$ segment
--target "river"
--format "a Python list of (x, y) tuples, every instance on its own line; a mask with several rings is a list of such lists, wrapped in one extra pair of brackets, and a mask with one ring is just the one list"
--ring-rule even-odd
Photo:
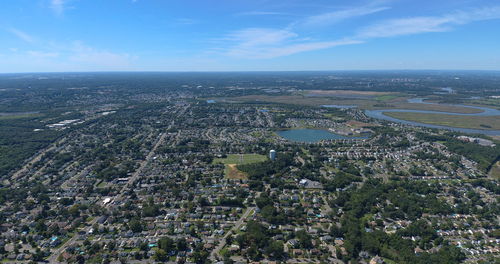
[[(431, 128), (446, 129), (459, 132), (468, 133), (475, 133), (496, 136), (500, 136), (500, 130), (490, 130), (474, 129), (451, 127), (449, 126), (435, 125), (417, 122), (404, 120), (391, 117), (384, 114), (384, 112), (406, 112), (417, 113), (440, 114), (452, 115), (469, 116), (495, 116), (500, 115), (500, 111), (496, 109), (474, 106), (465, 105), (457, 104), (447, 104), (445, 105), (452, 106), (470, 108), (481, 110), (483, 112), (477, 113), (471, 113), (467, 114), (463, 113), (455, 113), (436, 111), (417, 110), (403, 109), (395, 109), (373, 110), (365, 110), (365, 114), (370, 117), (383, 120), (405, 124), (409, 125), (425, 127)], [(408, 99), (408, 103), (433, 104), (438, 104), (423, 101), (426, 98), (414, 98), (412, 99)]]

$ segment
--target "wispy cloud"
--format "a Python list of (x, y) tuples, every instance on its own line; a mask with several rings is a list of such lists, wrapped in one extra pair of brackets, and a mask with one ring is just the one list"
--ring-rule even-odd
[(98, 48), (91, 47), (85, 44), (81, 40), (67, 43), (52, 43), (49, 45), (37, 45), (37, 50), (19, 50), (21, 49), (12, 50), (8, 55), (9, 61), (14, 62), (28, 62), (29, 65), (50, 65), (57, 66), (57, 70), (94, 70), (98, 71), (103, 70), (129, 70), (133, 69), (133, 63), (138, 57), (125, 53), (121, 53)]
[(65, 8), (66, 0), (51, 0), (50, 4), (50, 8), (58, 15), (61, 15), (64, 11)]
[(364, 28), (359, 31), (357, 38), (365, 39), (372, 38), (381, 38), (417, 34), (435, 32), (443, 32), (451, 30), (457, 26), (470, 23), (476, 21), (496, 19), (500, 19), (500, 6), (495, 7), (483, 8), (464, 11), (458, 11), (448, 14), (440, 16), (426, 16), (405, 18), (386, 20)]
[(248, 47), (252, 47), (262, 45), (272, 45), (279, 44), (286, 40), (297, 37), (296, 33), (286, 30), (282, 30), (266, 28), (249, 28), (247, 29), (240, 30), (229, 34), (226, 39), (239, 43), (239, 46)]
[(117, 53), (93, 48), (86, 45), (80, 41), (74, 41), (71, 46), (67, 58), (69, 61), (81, 63), (88, 66), (92, 66), (98, 69), (129, 69), (131, 66), (131, 62), (135, 57), (125, 53)]
[(28, 51), (27, 54), (33, 57), (42, 58), (51, 58), (58, 57), (59, 55), (59, 53), (55, 52), (36, 51)]
[[(264, 59), (290, 55), (303, 52), (329, 48), (337, 46), (358, 44), (363, 42), (362, 40), (348, 39), (348, 38), (337, 40), (312, 40), (307, 37), (300, 36), (295, 32), (305, 28), (324, 26), (328, 26), (351, 18), (363, 16), (383, 11), (389, 9), (389, 7), (381, 6), (379, 1), (364, 6), (349, 8), (307, 17), (290, 23), (285, 29), (261, 28), (248, 28), (233, 32), (224, 39), (233, 44), (224, 50), (225, 55), (234, 57), (260, 59)], [(237, 15), (278, 15), (284, 13), (261, 11), (240, 13)]]
[[(255, 59), (266, 59), (290, 55), (303, 52), (330, 48), (343, 45), (350, 45), (364, 43), (371, 39), (418, 34), (433, 32), (443, 32), (451, 30), (458, 26), (482, 20), (500, 19), (500, 6), (472, 9), (461, 11), (457, 11), (439, 16), (425, 16), (391, 19), (383, 21), (364, 27), (351, 37), (342, 38), (338, 40), (315, 40), (304, 37), (295, 32), (300, 29), (294, 25), (290, 26), (285, 29), (251, 28), (244, 29), (230, 33), (224, 40), (231, 44), (221, 49), (225, 55), (233, 57)], [(389, 7), (365, 7), (339, 11), (312, 16), (303, 21), (303, 25), (329, 25), (353, 17), (366, 15), (382, 11)]]
[(249, 12), (244, 12), (238, 13), (235, 15), (240, 16), (265, 16), (282, 15), (287, 15), (289, 14), (280, 12), (264, 11), (251, 11)]
[(280, 46), (264, 47), (255, 47), (250, 49), (246, 48), (237, 47), (230, 50), (227, 54), (231, 56), (244, 58), (255, 59), (269, 59), (279, 57), (286, 56), (298, 53), (323, 49), (330, 48), (338, 46), (358, 44), (362, 43), (362, 41), (354, 40), (342, 40), (319, 42), (315, 42), (292, 44)]
[(32, 43), (33, 41), (34, 43), (34, 38), (30, 35), (18, 29), (14, 28), (9, 28), (6, 30), (13, 34), (20, 39), (26, 42)]
[(332, 41), (309, 41), (304, 39), (298, 38), (298, 34), (288, 30), (261, 28), (250, 28), (231, 33), (225, 39), (233, 43), (229, 48), (225, 49), (224, 54), (232, 57), (254, 59), (267, 59), (295, 54), (297, 53), (321, 49), (330, 48), (336, 46), (358, 44), (363, 41), (351, 40), (347, 39)]
[(390, 9), (390, 7), (380, 6), (373, 6), (369, 5), (369, 6), (356, 7), (325, 13), (308, 17), (301, 24), (305, 26), (326, 26), (330, 25), (346, 20), (357, 17), (365, 16), (379, 12)]

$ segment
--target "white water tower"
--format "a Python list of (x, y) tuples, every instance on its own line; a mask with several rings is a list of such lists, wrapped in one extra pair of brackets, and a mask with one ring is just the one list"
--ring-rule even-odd
[(270, 160), (274, 161), (276, 158), (276, 151), (274, 150), (270, 150), (269, 155)]

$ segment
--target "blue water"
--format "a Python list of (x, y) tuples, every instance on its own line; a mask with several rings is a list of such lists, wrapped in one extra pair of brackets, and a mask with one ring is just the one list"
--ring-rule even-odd
[(277, 132), (280, 136), (288, 140), (298, 142), (314, 143), (323, 140), (327, 140), (350, 139), (366, 139), (369, 137), (350, 137), (332, 133), (326, 130), (318, 129), (296, 129), (292, 130), (279, 131)]
[[(404, 124), (431, 128), (444, 129), (466, 133), (476, 133), (488, 135), (500, 135), (500, 130), (490, 130), (474, 129), (460, 128), (445, 126), (428, 124), (404, 120), (399, 119), (388, 116), (383, 113), (386, 112), (405, 112), (418, 113), (441, 114), (451, 115), (468, 116), (500, 116), (500, 111), (496, 109), (488, 108), (484, 107), (472, 106), (457, 104), (445, 104), (450, 106), (454, 106), (477, 109), (483, 111), (479, 113), (466, 114), (464, 113), (455, 113), (435, 111), (400, 109), (370, 110), (365, 110), (365, 114), (370, 117)], [(424, 98), (415, 98), (411, 99), (407, 99), (409, 103), (432, 104), (437, 104), (435, 103), (424, 102)]]

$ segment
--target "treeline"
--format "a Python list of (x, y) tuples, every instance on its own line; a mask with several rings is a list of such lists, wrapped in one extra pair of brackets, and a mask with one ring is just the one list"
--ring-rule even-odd
[(457, 139), (454, 133), (449, 133), (442, 135), (432, 135), (425, 133), (416, 133), (417, 137), (422, 140), (430, 142), (435, 142), (439, 141), (443, 143), (450, 151), (456, 153), (474, 161), (478, 163), (478, 167), (485, 172), (489, 170), (494, 162), (500, 158), (500, 144), (498, 144), (494, 147), (486, 146), (482, 146), (475, 143), (465, 142)]
[(41, 117), (35, 117), (31, 118), (7, 119), (4, 120), (0, 119), (0, 176), (4, 176), (14, 169), (20, 167), (24, 161), (32, 156), (58, 138), (64, 132), (46, 129), (42, 131), (35, 132), (33, 129), (40, 128), (44, 125), (39, 122)]
[[(332, 202), (332, 206), (341, 206), (345, 212), (341, 219), (342, 228), (332, 228), (331, 233), (336, 236), (343, 236), (345, 240), (345, 245), (348, 255), (343, 257), (345, 261), (357, 259), (361, 251), (366, 251), (373, 255), (377, 255), (391, 259), (399, 263), (459, 263), (466, 257), (460, 250), (439, 238), (433, 228), (425, 221), (417, 221), (408, 227), (393, 234), (388, 234), (380, 230), (370, 230), (369, 216), (381, 211), (383, 218), (404, 219), (417, 219), (425, 212), (440, 214), (447, 214), (451, 212), (451, 208), (445, 203), (440, 201), (435, 197), (436, 187), (429, 186), (425, 183), (405, 182), (397, 182), (385, 184), (378, 180), (370, 179), (361, 188), (342, 193)], [(418, 240), (403, 239), (410, 236), (420, 236)], [(438, 250), (434, 253), (429, 253), (424, 251), (433, 248)], [(391, 205), (379, 206), (387, 200), (390, 201)], [(415, 248), (420, 248), (423, 252), (415, 254)]]
[(263, 162), (248, 164), (242, 164), (237, 166), (237, 169), (247, 174), (249, 179), (249, 185), (251, 189), (262, 190), (263, 186), (262, 182), (266, 181), (267, 182), (271, 181), (270, 177), (274, 174), (280, 174), (286, 171), (290, 166), (295, 164), (295, 162), (292, 154), (286, 153), (280, 153), (277, 158), (277, 159), (273, 161), (269, 160)]
[[(249, 221), (246, 226), (247, 227), (245, 232), (237, 236), (234, 240), (239, 245), (241, 249), (246, 249), (246, 256), (250, 259), (256, 261), (263, 259), (264, 255), (273, 260), (280, 260), (285, 258), (285, 254), (284, 249), (283, 242), (273, 240), (272, 237), (274, 235), (271, 230), (267, 229), (266, 227), (259, 223), (254, 221)], [(226, 242), (233, 242), (231, 238), (228, 239), (231, 240)]]
[(237, 166), (238, 170), (242, 171), (248, 174), (249, 179), (254, 180), (262, 179), (289, 167), (295, 164), (292, 154), (284, 153), (280, 153), (277, 158), (277, 159), (273, 161), (269, 160), (259, 163), (243, 164)]

